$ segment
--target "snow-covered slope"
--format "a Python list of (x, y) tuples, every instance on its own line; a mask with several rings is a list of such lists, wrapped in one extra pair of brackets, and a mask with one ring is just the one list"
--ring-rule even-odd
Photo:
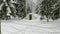
[[(1, 33), (3, 34), (60, 34), (60, 19), (58, 20), (53, 21), (49, 22), (38, 20), (28, 20), (25, 19), (21, 20), (10, 20), (4, 21), (6, 20), (3, 21), (2, 19), (1, 24)], [(53, 32), (54, 33), (52, 33), (52, 32)]]

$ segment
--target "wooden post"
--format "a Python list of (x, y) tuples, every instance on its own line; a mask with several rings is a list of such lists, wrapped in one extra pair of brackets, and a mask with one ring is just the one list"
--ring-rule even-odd
[(29, 17), (29, 20), (32, 20), (32, 15), (30, 13)]

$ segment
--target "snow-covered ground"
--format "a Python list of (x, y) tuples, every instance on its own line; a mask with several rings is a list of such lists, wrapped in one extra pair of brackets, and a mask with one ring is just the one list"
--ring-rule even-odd
[[(42, 20), (39, 20), (41, 18), (36, 16), (36, 14), (34, 14), (36, 17), (39, 18), (34, 20), (26, 20), (26, 19), (20, 20), (20, 19), (12, 19), (12, 20), (8, 20), (6, 21), (6, 20), (1, 20), (1, 34), (60, 34), (60, 19), (54, 21), (46, 22), (46, 20), (44, 20), (42, 21)], [(34, 2), (34, 3), (37, 3), (35, 2), (36, 0), (33, 0), (33, 2), (31, 3), (30, 1), (32, 0), (30, 0), (29, 3), (31, 3), (30, 5), (33, 5), (34, 6), (32, 3)], [(0, 7), (0, 10), (1, 10), (1, 7), (3, 4)], [(33, 6), (32, 9), (33, 9)], [(38, 16), (39, 16), (39, 15)]]
[(15, 19), (17, 20), (6, 20), (8, 21), (4, 20), (1, 20), (1, 34), (60, 34), (60, 19), (53, 21), (48, 22), (39, 20), (27, 20), (25, 19), (21, 20)]

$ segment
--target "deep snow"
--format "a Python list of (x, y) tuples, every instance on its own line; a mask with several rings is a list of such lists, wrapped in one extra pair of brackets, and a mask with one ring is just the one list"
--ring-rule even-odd
[[(40, 20), (39, 14), (38, 17), (37, 17), (35, 13), (34, 15), (38, 18), (34, 20), (28, 20), (24, 19), (22, 20), (18, 19), (6, 20), (8, 21), (4, 20), (1, 20), (1, 34), (60, 34), (60, 19), (54, 21), (50, 20), (50, 22), (46, 22), (46, 20)], [(3, 4), (0, 6), (0, 11), (1, 9), (1, 7)], [(29, 2), (31, 3), (30, 0)], [(34, 6), (33, 3), (32, 5)], [(35, 2), (35, 1), (34, 0), (34, 2)], [(33, 9), (33, 8), (32, 7), (32, 9)]]
[(25, 19), (21, 20), (15, 19), (17, 20), (6, 20), (8, 21), (4, 20), (1, 20), (1, 33), (4, 34), (60, 34), (60, 19), (53, 21), (48, 22), (39, 20), (40, 19), (36, 20), (27, 20)]

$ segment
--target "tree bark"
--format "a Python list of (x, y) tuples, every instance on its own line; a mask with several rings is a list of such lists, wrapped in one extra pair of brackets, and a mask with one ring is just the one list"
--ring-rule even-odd
[(47, 22), (49, 22), (49, 16), (47, 19)]

